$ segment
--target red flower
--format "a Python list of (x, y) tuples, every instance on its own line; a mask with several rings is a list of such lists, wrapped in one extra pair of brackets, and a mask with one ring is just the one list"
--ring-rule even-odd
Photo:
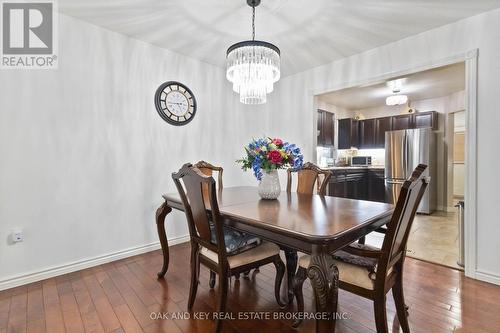
[(268, 160), (273, 164), (278, 164), (282, 162), (282, 157), (279, 151), (275, 150), (269, 152), (267, 156)]
[(274, 138), (272, 141), (272, 143), (276, 145), (276, 146), (280, 146), (283, 145), (283, 141), (279, 138)]

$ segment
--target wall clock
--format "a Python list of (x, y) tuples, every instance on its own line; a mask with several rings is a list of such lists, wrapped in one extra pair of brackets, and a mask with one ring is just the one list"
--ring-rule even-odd
[(168, 81), (159, 86), (155, 94), (155, 104), (157, 111), (161, 117), (163, 119), (170, 124), (178, 126), (185, 125), (193, 119), (196, 113), (197, 105), (195, 97), (191, 90), (182, 83), (174, 81)]

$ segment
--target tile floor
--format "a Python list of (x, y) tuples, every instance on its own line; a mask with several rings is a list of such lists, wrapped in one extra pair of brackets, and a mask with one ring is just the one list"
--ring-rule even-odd
[[(457, 265), (458, 255), (458, 223), (456, 213), (438, 211), (430, 215), (424, 215), (418, 214), (415, 219), (407, 246), (408, 256), (415, 258), (420, 259), (454, 268), (462, 268)], [(367, 243), (378, 247), (382, 246), (383, 234), (372, 233), (367, 238)]]

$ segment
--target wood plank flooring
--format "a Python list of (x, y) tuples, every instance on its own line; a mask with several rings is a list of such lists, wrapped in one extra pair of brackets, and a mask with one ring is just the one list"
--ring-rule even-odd
[[(0, 292), (0, 333), (13, 332), (44, 332), (48, 333), (67, 332), (136, 332), (195, 333), (213, 332), (213, 321), (193, 318), (195, 314), (216, 312), (217, 288), (210, 290), (208, 286), (209, 272), (202, 267), (198, 293), (191, 319), (176, 318), (165, 320), (150, 319), (160, 313), (169, 315), (185, 313), (189, 288), (189, 247), (187, 243), (171, 247), (171, 257), (170, 268), (165, 280), (156, 280), (156, 273), (160, 268), (162, 260), (161, 253), (157, 251)], [(462, 272), (408, 258), (405, 269), (405, 287), (406, 301), (410, 308), (410, 321), (411, 331), (416, 333), (457, 332), (500, 332), (500, 287), (466, 278)], [(232, 279), (228, 301), (228, 309), (235, 316), (247, 314), (252, 311), (265, 312), (272, 317), (278, 314), (284, 316), (294, 310), (292, 306), (281, 311), (274, 300), (273, 289), (275, 271), (272, 265), (261, 267), (260, 272), (252, 272), (248, 278)], [(339, 310), (346, 318), (337, 321), (337, 332), (343, 333), (364, 332), (375, 333), (372, 303), (367, 300), (341, 291), (339, 297)], [(281, 319), (226, 320), (223, 332), (314, 332), (314, 320), (306, 320), (298, 330), (291, 329), (291, 320)], [(388, 318), (391, 332), (400, 332), (391, 293), (388, 293)], [(310, 285), (307, 281), (304, 286), (307, 313), (313, 311), (313, 297)]]

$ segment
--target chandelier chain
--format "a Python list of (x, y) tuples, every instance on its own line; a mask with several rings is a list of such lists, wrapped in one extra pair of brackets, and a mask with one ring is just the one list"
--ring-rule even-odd
[(252, 6), (252, 40), (255, 40), (255, 6)]

